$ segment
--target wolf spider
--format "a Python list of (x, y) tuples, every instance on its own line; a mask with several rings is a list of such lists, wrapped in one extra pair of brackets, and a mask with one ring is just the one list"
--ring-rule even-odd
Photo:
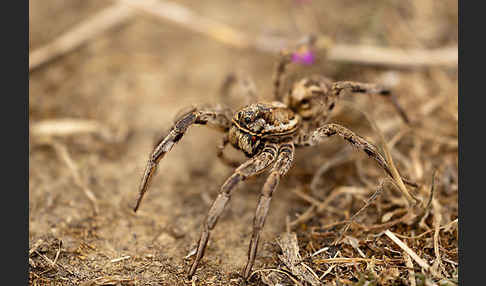
[[(293, 162), (295, 148), (318, 145), (325, 138), (337, 135), (375, 160), (388, 175), (392, 176), (389, 164), (374, 145), (347, 128), (338, 124), (326, 122), (337, 102), (346, 93), (362, 93), (382, 95), (391, 98), (391, 92), (380, 85), (348, 81), (334, 82), (325, 77), (318, 75), (303, 78), (294, 83), (290, 90), (283, 94), (280, 90), (281, 81), (287, 66), (292, 62), (290, 54), (283, 52), (278, 62), (273, 81), (275, 102), (256, 102), (255, 91), (250, 87), (248, 91), (253, 102), (234, 112), (230, 108), (220, 104), (211, 106), (193, 107), (182, 112), (177, 116), (174, 124), (166, 136), (157, 144), (149, 158), (139, 189), (139, 195), (134, 211), (137, 211), (160, 161), (184, 135), (192, 124), (205, 125), (218, 129), (224, 133), (217, 155), (226, 164), (233, 166), (236, 163), (224, 156), (223, 150), (228, 143), (245, 154), (249, 159), (234, 170), (233, 174), (224, 182), (204, 221), (194, 261), (188, 273), (188, 279), (192, 277), (203, 256), (211, 232), (229, 201), (235, 186), (246, 179), (267, 171), (269, 174), (262, 188), (253, 222), (253, 231), (249, 246), (248, 259), (242, 275), (246, 281), (249, 276), (256, 257), (259, 239), (268, 213), (272, 196), (278, 185), (280, 180), (289, 170)], [(403, 117), (405, 114), (396, 101), (392, 101)], [(227, 91), (234, 80), (230, 78), (223, 90)]]

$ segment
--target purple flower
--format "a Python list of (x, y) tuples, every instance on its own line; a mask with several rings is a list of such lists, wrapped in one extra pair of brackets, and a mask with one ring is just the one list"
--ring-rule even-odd
[(306, 51), (298, 52), (294, 52), (292, 55), (292, 61), (295, 63), (297, 63), (305, 65), (311, 65), (314, 63), (315, 59), (314, 53), (310, 50), (304, 50)]

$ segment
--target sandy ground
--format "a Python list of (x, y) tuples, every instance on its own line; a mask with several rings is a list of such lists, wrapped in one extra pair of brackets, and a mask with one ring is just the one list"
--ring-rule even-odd
[[(182, 278), (193, 260), (184, 258), (196, 245), (202, 220), (222, 183), (233, 171), (216, 159), (216, 148), (221, 136), (217, 131), (195, 126), (163, 161), (139, 212), (133, 213), (139, 183), (149, 154), (158, 138), (166, 132), (179, 109), (192, 104), (220, 102), (219, 89), (227, 73), (234, 71), (249, 75), (255, 80), (260, 98), (270, 100), (272, 72), (276, 56), (267, 53), (235, 49), (167, 22), (142, 15), (96, 38), (77, 50), (30, 74), (29, 91), (30, 125), (47, 120), (68, 118), (97, 121), (119, 135), (116, 139), (88, 134), (79, 134), (55, 139), (56, 146), (33, 137), (30, 142), (29, 227), (30, 246), (39, 246), (31, 256), (30, 285), (191, 285)], [(318, 30), (333, 37), (338, 42), (383, 44), (404, 47), (436, 48), (457, 42), (457, 1), (447, 1), (437, 9), (438, 1), (395, 5), (372, 1), (326, 1), (325, 7), (314, 7), (320, 26), (305, 17), (308, 6), (303, 9), (288, 1), (248, 2), (212, 1), (205, 5), (191, 1), (177, 1), (208, 17), (254, 33), (264, 30), (295, 31), (295, 22), (301, 30)], [(447, 119), (450, 129), (440, 131), (457, 140), (457, 72), (435, 69), (400, 71), (391, 69), (322, 63), (316, 68), (332, 78), (377, 82), (398, 78), (398, 98), (410, 112), (411, 119), (423, 120), (430, 116), (436, 122)], [(197, 272), (197, 285), (228, 285), (237, 282), (237, 274), (245, 264), (253, 217), (262, 177), (244, 184), (236, 193), (213, 233), (205, 256)], [(294, 219), (310, 205), (291, 191), (308, 183), (317, 168), (345, 145), (341, 140), (330, 140), (328, 145), (309, 151), (299, 151), (296, 166), (281, 184), (272, 204), (254, 269), (275, 265), (276, 239), (285, 229), (286, 217)], [(109, 1), (30, 1), (30, 50), (47, 43), (90, 15), (109, 5)], [(432, 164), (452, 166), (452, 173), (457, 175), (457, 147), (443, 146), (433, 140), (422, 143), (423, 154), (418, 160), (421, 170), (405, 173), (419, 183), (430, 182)], [(378, 97), (356, 98), (353, 103), (373, 114), (382, 127), (400, 122), (392, 108)], [(351, 163), (339, 168), (334, 175), (335, 183), (360, 184)], [(382, 174), (364, 155), (352, 153), (370, 171), (375, 184)], [(79, 182), (94, 193), (99, 211), (95, 213)], [(447, 98), (428, 109), (419, 107), (429, 103), (432, 96)], [(74, 177), (62, 149), (67, 151), (68, 161), (74, 162), (78, 179)], [(415, 147), (398, 146), (405, 156)], [(391, 127), (385, 135), (389, 140), (398, 130)], [(241, 154), (229, 151), (230, 156), (244, 160)], [(264, 285), (256, 276), (250, 285)], [(446, 114), (448, 110), (455, 111), (456, 121)], [(444, 219), (444, 224), (456, 218), (452, 215)], [(358, 125), (356, 129), (375, 137)], [(44, 257), (57, 262), (52, 267)], [(457, 215), (457, 202), (451, 213)], [(233, 105), (239, 105), (237, 94)]]

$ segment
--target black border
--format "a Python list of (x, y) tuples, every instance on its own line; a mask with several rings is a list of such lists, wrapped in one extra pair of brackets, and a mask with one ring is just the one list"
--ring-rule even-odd
[[(6, 281), (1, 284), (16, 285), (28, 285), (29, 270), (28, 263), (29, 235), (29, 199), (28, 178), (29, 150), (29, 129), (28, 112), (29, 70), (28, 66), (29, 44), (29, 1), (9, 1), (3, 3), (1, 20), (2, 34), (2, 74), (1, 78), (2, 88), (2, 112), (0, 112), (2, 152), (2, 188), (3, 198), (1, 215), (3, 219), (2, 236), (3, 240), (2, 248), (7, 254), (4, 261), (8, 264), (3, 270), (8, 270), (4, 277)], [(14, 283), (5, 283), (10, 281), (14, 279)]]
[(5, 281), (15, 280), (15, 283), (1, 283), (12, 285), (28, 285), (28, 252), (29, 246), (28, 223), (28, 148), (28, 53), (29, 49), (28, 16), (28, 1), (11, 1), (3, 3), (2, 15), (0, 23), (2, 39), (1, 47), (2, 51), (2, 68), (1, 84), (2, 100), (0, 116), (2, 151), (1, 161), (2, 169), (2, 191), (3, 197), (1, 217), (3, 221), (2, 229), (2, 246), (4, 261), (9, 264), (3, 269), (9, 272), (4, 274)]
[(464, 133), (464, 129), (462, 128), (463, 118), (463, 104), (464, 102), (462, 98), (465, 95), (463, 83), (463, 72), (464, 48), (463, 37), (464, 27), (463, 22), (464, 18), (463, 11), (464, 2), (458, 1), (458, 43), (458, 110), (458, 125), (458, 135), (459, 133), (458, 144), (459, 148), (458, 153), (459, 166), (458, 173), (459, 180), (458, 185), (459, 190), (458, 195), (458, 227), (459, 243), (458, 248), (459, 262), (459, 266), (458, 270), (459, 274), (459, 284), (464, 285), (465, 281), (464, 248), (464, 198), (463, 191), (465, 190), (464, 181), (464, 174), (463, 170), (464, 166), (463, 159), (463, 145), (464, 141), (462, 140)]

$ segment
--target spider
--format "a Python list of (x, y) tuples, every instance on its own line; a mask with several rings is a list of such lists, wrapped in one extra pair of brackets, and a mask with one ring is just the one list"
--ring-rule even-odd
[[(180, 112), (169, 132), (155, 147), (149, 158), (139, 189), (139, 195), (134, 211), (138, 209), (156, 170), (158, 164), (161, 160), (183, 136), (192, 124), (205, 125), (218, 129), (224, 133), (221, 144), (218, 148), (217, 156), (225, 163), (234, 167), (237, 163), (224, 156), (223, 149), (229, 144), (243, 152), (249, 159), (237, 167), (232, 174), (223, 184), (204, 221), (194, 260), (188, 274), (189, 279), (193, 276), (204, 254), (211, 232), (229, 201), (236, 186), (247, 179), (268, 171), (267, 178), (262, 188), (253, 222), (253, 230), (249, 246), (247, 263), (241, 274), (245, 280), (249, 277), (255, 260), (260, 237), (269, 209), (272, 195), (277, 188), (280, 180), (291, 168), (296, 148), (318, 145), (325, 138), (337, 135), (375, 160), (388, 175), (392, 176), (389, 164), (379, 152), (377, 147), (347, 128), (338, 124), (326, 122), (339, 99), (346, 93), (362, 93), (383, 95), (392, 99), (390, 90), (379, 85), (348, 81), (334, 81), (318, 74), (303, 78), (295, 82), (288, 92), (282, 93), (280, 89), (281, 81), (287, 66), (292, 63), (291, 53), (282, 52), (276, 67), (273, 83), (275, 102), (256, 102), (254, 86), (250, 84), (247, 90), (252, 102), (234, 112), (227, 106), (220, 104), (188, 108)], [(227, 91), (235, 79), (230, 77), (224, 85), (223, 91)], [(406, 122), (405, 114), (396, 101), (392, 101)], [(407, 184), (414, 184), (404, 179)]]

